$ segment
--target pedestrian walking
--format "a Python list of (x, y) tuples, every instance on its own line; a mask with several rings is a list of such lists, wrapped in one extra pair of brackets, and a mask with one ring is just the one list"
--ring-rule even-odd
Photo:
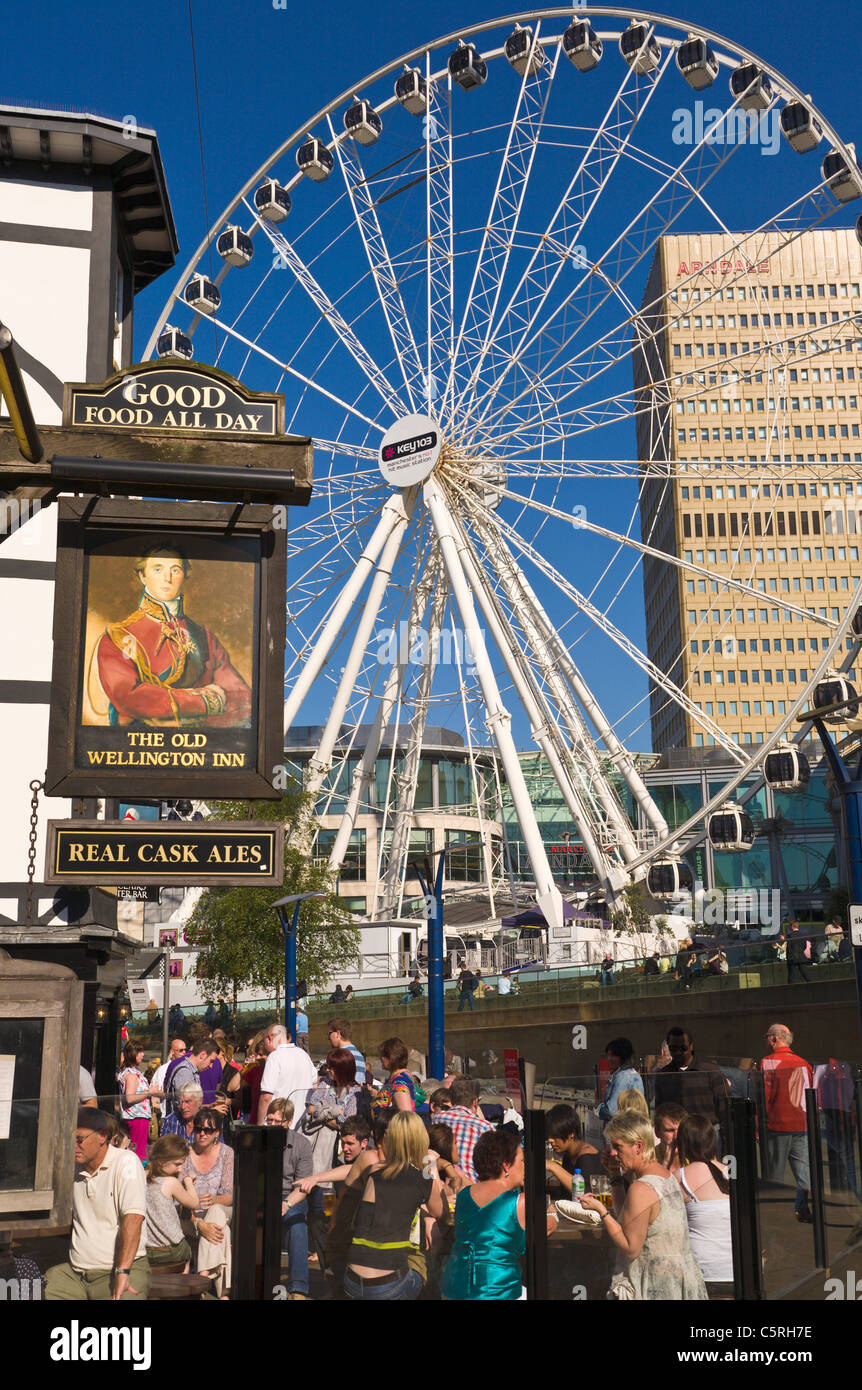
[(782, 1184), (788, 1162), (796, 1182), (794, 1209), (797, 1221), (809, 1223), (813, 1220), (809, 1207), (808, 1190), (810, 1186), (805, 1099), (805, 1089), (813, 1086), (813, 1074), (809, 1063), (791, 1050), (794, 1035), (784, 1024), (770, 1026), (766, 1038), (771, 1050), (761, 1061), (767, 1129), (770, 1181)]

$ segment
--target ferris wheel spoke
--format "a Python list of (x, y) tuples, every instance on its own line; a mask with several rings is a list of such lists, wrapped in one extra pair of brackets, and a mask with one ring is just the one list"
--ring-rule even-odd
[(396, 778), (398, 793), (382, 890), (382, 899), (377, 910), (385, 916), (400, 908), (409, 849), (409, 841), (421, 755), (447, 594), (445, 585), (438, 582), (431, 599), (426, 643), (418, 687), (414, 699), (404, 760)]
[[(462, 316), (448, 376), (447, 393), (453, 392), (465, 337), (482, 342), (496, 313), (524, 203), (561, 49), (559, 41), (549, 63), (547, 59), (533, 72), (529, 63), (525, 69), (511, 121), (501, 164)], [(533, 46), (540, 46), (541, 22), (534, 27)]]
[(473, 548), (465, 539), (461, 557), (469, 583), (531, 725), (534, 741), (547, 758), (553, 777), (582, 836), (589, 855), (602, 881), (612, 886), (615, 868), (603, 848), (602, 837), (609, 821), (619, 830), (624, 847), (631, 850), (630, 858), (637, 852), (634, 840), (611, 790), (606, 786), (600, 768), (596, 777), (596, 759), (586, 728), (569, 725), (575, 747), (574, 753), (565, 744), (543, 694), (536, 684), (530, 667)]
[(341, 172), (377, 292), (380, 304), (401, 370), (410, 410), (415, 411), (414, 391), (422, 376), (422, 366), (412, 327), (403, 302), (401, 289), (380, 224), (371, 188), (356, 150), (348, 149), (348, 142), (336, 139), (331, 117), (327, 118)]
[(301, 382), (381, 434), (385, 433), (384, 427), (324, 387), (318, 382), (310, 378), (265, 349), (261, 345), (250, 340), (235, 330), (214, 317), (213, 321), (225, 332), (283, 371)]
[(270, 242), (323, 318), (371, 384), (396, 417), (403, 412), (403, 403), (355, 332), (299, 255), (294, 246), (276, 226), (258, 217), (258, 223)]
[(440, 387), (447, 383), (454, 349), (454, 298), (453, 185), (451, 76), (447, 73), (445, 106), (441, 99), (439, 86), (432, 81), (430, 49), (426, 54), (427, 112), (424, 122), (425, 145), (426, 233), (426, 297), (425, 394), (427, 413), (446, 416), (446, 397), (439, 395)]
[[(638, 74), (634, 67), (628, 68), (558, 205), (554, 211), (526, 267), (495, 324), (490, 323), (473, 371), (458, 404), (467, 425), (482, 419), (482, 399), (495, 396), (501, 380), (496, 376), (483, 394), (477, 388), (486, 357), (491, 354), (492, 371), (497, 363), (509, 364), (519, 356), (522, 344), (545, 306), (565, 265), (574, 257), (573, 265), (584, 265), (577, 243), (594, 211), (671, 60), (672, 54), (669, 49), (660, 66), (648, 74)], [(464, 404), (470, 392), (470, 404)]]
[[(351, 699), (382, 600), (390, 579), (409, 519), (409, 510), (402, 505), (402, 513), (385, 540), (355, 633), (317, 748), (308, 761), (304, 789), (311, 797), (315, 797), (331, 767), (333, 752)], [(310, 830), (313, 817), (308, 817), (306, 836)], [(299, 835), (296, 841), (305, 843)]]
[[(655, 683), (665, 690), (737, 761), (744, 759), (741, 752), (718, 726), (700, 711), (694, 702), (622, 632), (593, 603), (588, 601), (534, 546), (524, 540), (498, 516), (482, 508), (481, 512), (486, 512), (491, 523), (512, 545), (529, 559), (587, 617), (639, 666)], [(475, 500), (471, 505), (477, 507)]]
[(424, 551), (419, 555), (425, 566), (417, 563), (416, 580), (412, 590), (410, 614), (408, 618), (407, 643), (398, 641), (396, 659), (392, 662), (377, 709), (370, 733), (366, 741), (359, 764), (354, 773), (353, 781), (331, 852), (329, 862), (330, 869), (337, 872), (342, 866), (362, 798), (374, 775), (383, 735), (389, 726), (396, 703), (400, 702), (408, 656), (416, 641), (429, 602), (439, 583), (441, 572), (441, 562), (436, 547), (431, 547), (429, 556)]
[[(654, 248), (660, 239), (726, 164), (739, 146), (732, 144), (720, 146), (707, 140), (709, 129), (632, 217), (625, 228), (564, 297), (543, 320), (530, 338), (529, 332), (537, 322), (548, 296), (543, 294), (518, 342), (507, 356), (504, 370), (486, 394), (486, 405), (474, 423), (473, 439), (491, 417), (495, 399), (504, 381), (516, 363), (520, 364), (535, 345), (553, 333), (555, 337), (549, 338), (555, 349), (542, 363), (544, 372), (564, 352), (615, 291)], [(565, 313), (574, 320), (574, 327), (560, 336), (559, 319)], [(720, 130), (736, 109), (736, 102), (722, 114), (715, 126)], [(524, 393), (524, 389), (509, 402), (515, 405)], [(587, 303), (582, 307), (577, 303), (582, 293)], [(593, 302), (593, 290), (597, 288), (597, 299)]]
[[(526, 497), (506, 489), (501, 491), (501, 495), (529, 508), (564, 521), (578, 529), (602, 536), (642, 555), (648, 555), (674, 568), (703, 577), (707, 581), (720, 583), (720, 590), (732, 591), (762, 600), (764, 592), (754, 586), (713, 571), (708, 568), (636, 540), (632, 536), (617, 532), (579, 517), (575, 523), (570, 515), (533, 497)], [(809, 610), (796, 605), (783, 598), (780, 605), (786, 611), (807, 622), (815, 622), (833, 630), (837, 625), (837, 621), (812, 615)]]
[(613, 822), (621, 845), (628, 858), (632, 857), (634, 841), (613, 788), (606, 780), (596, 757), (594, 745), (578, 705), (568, 695), (563, 676), (604, 743), (612, 762), (625, 781), (654, 831), (662, 837), (667, 833), (667, 826), (628, 754), (521, 570), (510, 551), (487, 522), (474, 509), (472, 524), (483, 545), (501, 585), (523, 630), (547, 686), (568, 727), (575, 749), (585, 757), (598, 784), (601, 802)]
[[(696, 146), (638, 213), (593, 267), (593, 271), (602, 267), (606, 283), (619, 288), (654, 248), (660, 239), (728, 161), (737, 146), (727, 146), (728, 153), (711, 161), (705, 135), (700, 145)], [(778, 235), (781, 243), (776, 251), (795, 241), (803, 229), (809, 229), (834, 214), (836, 208), (826, 194), (822, 184), (818, 184), (764, 224), (740, 237), (733, 250), (736, 255), (746, 254), (756, 263), (767, 234)], [(573, 312), (574, 326), (560, 343), (557, 319), (560, 313), (574, 307), (570, 302), (586, 281), (582, 280), (564, 301), (553, 310), (531, 342), (521, 349), (525, 353), (545, 336), (556, 332), (556, 338), (548, 337), (554, 348), (550, 356), (541, 358), (543, 379), (548, 379), (553, 364), (569, 347), (615, 291), (611, 287), (591, 305), (592, 284), (588, 287), (586, 307)], [(700, 184), (695, 183), (688, 172), (681, 179), (681, 173), (699, 151), (701, 156), (696, 173), (703, 178)], [(498, 406), (493, 413), (486, 412), (485, 428), (491, 430), (502, 414)], [(509, 412), (530, 391), (528, 386), (510, 398), (506, 408)], [(650, 306), (644, 306), (637, 317), (638, 324), (649, 315)], [(688, 195), (680, 206), (675, 206), (677, 189)], [(572, 390), (577, 391), (584, 384), (579, 381)], [(725, 120), (733, 110), (732, 106), (724, 115)], [(660, 295), (656, 303), (660, 304), (666, 296)]]
[[(649, 345), (654, 344), (663, 330), (663, 311), (671, 317), (679, 316), (678, 309), (672, 309), (666, 292), (640, 310), (635, 321), (636, 334), (627, 335), (626, 328), (627, 320), (608, 331), (591, 346), (553, 370), (548, 362), (543, 369), (543, 379), (546, 389), (564, 372), (570, 373), (591, 354), (602, 353), (601, 366), (594, 372), (575, 373), (574, 383), (557, 401), (558, 406), (571, 397), (574, 410), (577, 397), (601, 375), (617, 366), (623, 360), (636, 354), (645, 355)], [(769, 223), (744, 236), (728, 250), (728, 256), (743, 254), (758, 255), (759, 248), (753, 244), (768, 235), (779, 238), (779, 245), (771, 244), (770, 255), (777, 255), (795, 242), (803, 232), (798, 225), (789, 230), (784, 223), (792, 212), (800, 222), (816, 190)], [(726, 372), (744, 359), (750, 376), (763, 368), (761, 357), (764, 352), (775, 358), (775, 366), (784, 365), (784, 357), (795, 353), (799, 343), (805, 344), (810, 335), (810, 329), (799, 333), (770, 339), (747, 352), (737, 353), (711, 364), (711, 370)], [(581, 412), (617, 403), (624, 405), (635, 400), (640, 392), (633, 389), (579, 408)], [(654, 383), (652, 389), (656, 393), (662, 388), (677, 387), (686, 373), (681, 372), (661, 383)], [(834, 340), (820, 340), (818, 351), (828, 351), (834, 348)], [(535, 426), (541, 417), (537, 415), (522, 422), (521, 430)], [(745, 272), (727, 281), (730, 286), (744, 279), (750, 283), (750, 273)], [(842, 323), (828, 325), (832, 335), (844, 324), (855, 322), (849, 315)], [(717, 292), (716, 288), (699, 302), (702, 310)], [(618, 416), (614, 416), (596, 423), (617, 423)], [(657, 327), (648, 329), (645, 324), (652, 318)], [(832, 213), (830, 207), (818, 220)], [(804, 230), (811, 226), (806, 220)]]
[(399, 541), (408, 520), (404, 497), (396, 492), (383, 506), (380, 521), (358, 560), (354, 569), (332, 609), (285, 703), (284, 730), (288, 732), (304, 699), (324, 663), (355, 600), (377, 559), (393, 532), (397, 533)]

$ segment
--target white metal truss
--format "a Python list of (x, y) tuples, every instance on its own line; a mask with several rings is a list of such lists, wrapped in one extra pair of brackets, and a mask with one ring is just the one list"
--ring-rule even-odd
[(409, 409), (414, 413), (419, 407), (424, 376), (423, 367), (411, 322), (404, 305), (398, 276), (393, 266), (372, 195), (370, 185), (355, 149), (346, 141), (338, 141), (330, 117), (326, 118), (353, 212), (378, 292), (389, 332), (404, 382)]
[(406, 871), (415, 797), (431, 692), (447, 595), (444, 584), (439, 582), (431, 599), (427, 639), (422, 645), (422, 660), (420, 676), (417, 685), (404, 760), (396, 776), (398, 796), (390, 842), (379, 915), (388, 916), (400, 905)]
[(426, 56), (426, 81), (428, 85), (428, 107), (423, 123), (426, 155), (426, 295), (427, 309), (426, 370), (426, 401), (428, 415), (446, 414), (446, 399), (454, 353), (454, 274), (451, 105), (451, 77), (447, 75), (444, 100), (440, 85), (433, 80), (429, 52)]
[(460, 612), (464, 633), (475, 663), (487, 712), (487, 722), (498, 747), (534, 874), (537, 901), (549, 926), (561, 929), (563, 925), (562, 898), (554, 882), (510, 729), (511, 716), (503, 704), (461, 564), (446, 501), (433, 479), (425, 483), (423, 490), (425, 503), (431, 515), (440, 546), (451, 590)]

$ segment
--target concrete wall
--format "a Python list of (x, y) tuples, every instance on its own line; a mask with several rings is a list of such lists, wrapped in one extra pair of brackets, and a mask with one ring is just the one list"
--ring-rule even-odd
[[(765, 1032), (775, 1022), (783, 1022), (794, 1032), (794, 1049), (811, 1062), (825, 1061), (830, 1057), (862, 1063), (859, 1005), (853, 980), (786, 986), (779, 985), (737, 991), (679, 995), (678, 1001), (667, 996), (578, 1006), (545, 1004), (538, 1008), (524, 1008), (512, 1000), (509, 1005), (478, 1003), (475, 1013), (446, 1014), (446, 1045), (457, 1055), (470, 1055), (478, 1075), (502, 1075), (504, 1048), (516, 1048), (537, 1067), (537, 1081), (553, 1077), (590, 1076), (608, 1041), (619, 1035), (630, 1038), (638, 1055), (656, 1054), (669, 1026), (682, 1025), (694, 1038), (696, 1052), (724, 1060), (742, 1057), (761, 1058), (767, 1051)], [(397, 1036), (422, 1053), (427, 1050), (427, 1013), (410, 1018), (376, 1018), (357, 1021), (352, 1041), (373, 1058), (382, 1039)], [(313, 1057), (328, 1049), (324, 1025), (311, 1023), (310, 1042)], [(586, 1049), (574, 1050), (572, 1029), (577, 1023), (586, 1026)]]

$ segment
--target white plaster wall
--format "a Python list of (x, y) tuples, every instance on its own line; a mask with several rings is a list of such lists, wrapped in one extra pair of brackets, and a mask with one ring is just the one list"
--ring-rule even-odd
[(39, 182), (21, 182), (1, 181), (0, 186), (0, 221), (36, 227), (62, 228), (85, 231), (92, 230), (93, 202), (93, 190), (85, 186), (43, 184)]
[[(83, 248), (11, 242), (2, 242), (0, 246), (0, 300), (2, 319), (25, 350), (47, 366), (62, 381), (82, 381), (86, 378), (90, 252)], [(36, 423), (61, 424), (62, 411), (25, 371), (24, 375)]]
[(51, 681), (52, 644), (49, 639), (52, 628), (54, 583), (4, 577), (2, 587), (2, 640), (0, 644), (0, 681), (14, 680)]
[[(0, 314), (22, 348), (44, 363), (62, 382), (86, 379), (89, 302), (90, 251), (82, 248), (10, 241), (0, 243)], [(0, 882), (20, 882), (26, 879), (29, 823), (30, 780), (43, 778), (47, 760), (48, 704), (0, 704), (0, 733), (3, 755), (0, 807)], [(0, 592), (0, 680), (51, 681), (54, 582), (3, 577)], [(0, 181), (0, 220), (23, 225), (88, 230), (92, 227), (93, 198), (91, 189), (4, 181)], [(24, 521), (0, 546), (0, 560), (55, 561), (57, 506), (28, 516), (0, 516), (3, 525)], [(60, 424), (62, 410), (25, 370), (24, 376), (35, 417), (39, 424)], [(70, 815), (70, 801), (57, 798), (41, 802), (35, 878), (44, 876), (45, 824), (49, 818), (63, 819)], [(3, 915), (15, 915), (14, 903), (7, 901), (0, 906)]]
[[(0, 705), (0, 714), (3, 756), (0, 804), (0, 882), (21, 882), (26, 879), (27, 857), (29, 845), (30, 781), (44, 779), (47, 755), (48, 705), (4, 704)], [(47, 820), (67, 818), (70, 812), (68, 799), (40, 797), (36, 868), (36, 880), (42, 881), (45, 864), (45, 825)]]

